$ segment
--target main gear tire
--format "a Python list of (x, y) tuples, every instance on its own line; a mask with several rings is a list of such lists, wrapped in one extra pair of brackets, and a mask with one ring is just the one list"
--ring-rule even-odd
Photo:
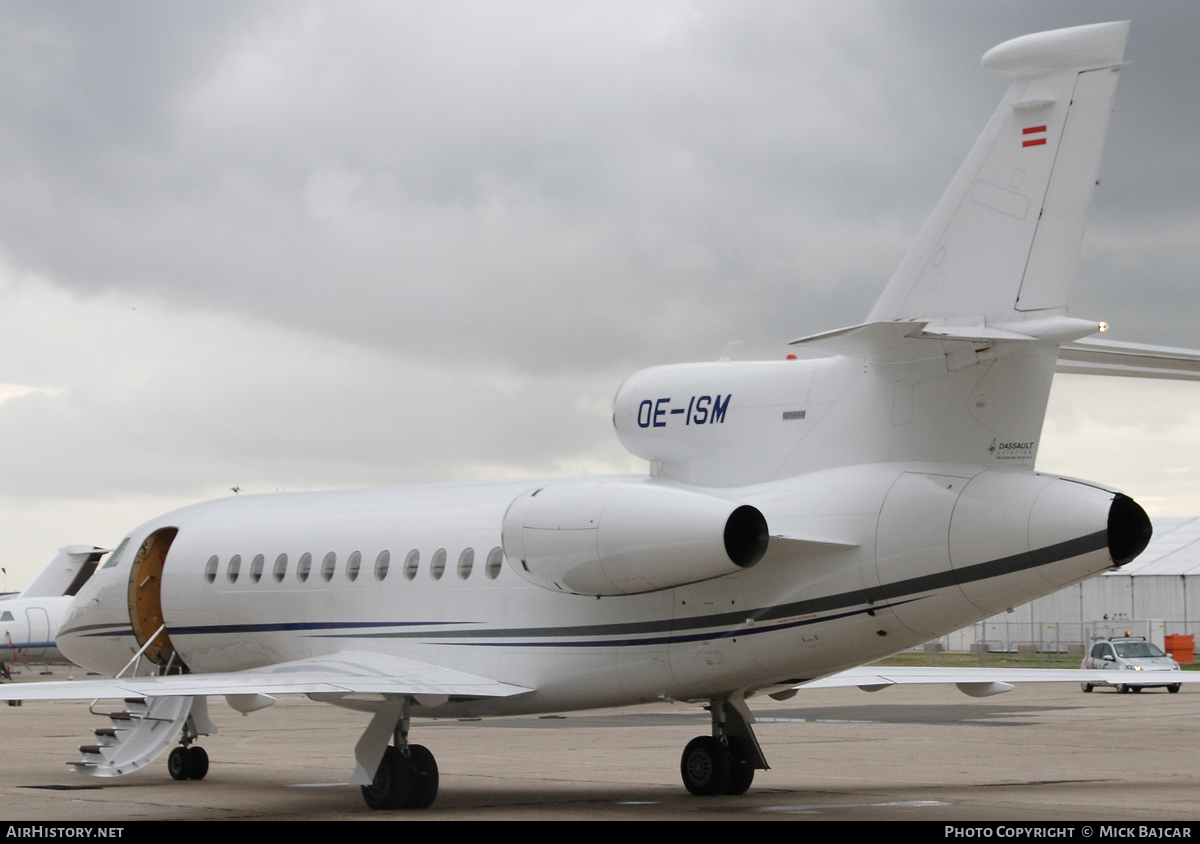
[(209, 769), (209, 758), (207, 752), (201, 747), (194, 745), (188, 749), (191, 767), (189, 775), (189, 779), (198, 781), (204, 779)]
[(686, 746), (681, 758), (680, 769), (684, 785), (691, 794), (699, 796), (710, 796), (724, 793), (729, 784), (731, 772), (731, 757), (727, 748), (719, 741), (711, 736), (701, 736), (694, 739)]
[(731, 758), (730, 775), (723, 793), (727, 795), (742, 795), (748, 790), (754, 780), (755, 768), (750, 758), (749, 743), (742, 738), (731, 735), (728, 739), (728, 751)]
[(408, 801), (404, 808), (427, 809), (434, 801), (438, 792), (439, 776), (437, 764), (433, 754), (423, 745), (409, 745), (409, 786)]
[(404, 759), (395, 747), (387, 746), (371, 785), (360, 786), (364, 800), (372, 810), (390, 810), (404, 808), (410, 800), (410, 784), (408, 760)]
[(172, 779), (179, 781), (190, 779), (192, 770), (192, 757), (188, 748), (181, 746), (176, 746), (168, 756), (167, 765), (168, 771)]

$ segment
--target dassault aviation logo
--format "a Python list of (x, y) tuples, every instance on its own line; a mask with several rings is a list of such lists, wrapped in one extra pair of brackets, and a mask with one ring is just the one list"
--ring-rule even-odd
[(989, 454), (1000, 460), (1023, 460), (1032, 458), (1036, 441), (1012, 441), (1000, 442), (997, 438), (993, 438), (991, 445), (987, 449)]

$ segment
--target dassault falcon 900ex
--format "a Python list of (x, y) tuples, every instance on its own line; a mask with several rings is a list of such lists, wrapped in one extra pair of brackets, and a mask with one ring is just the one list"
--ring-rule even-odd
[[(1067, 315), (1072, 284), (1125, 46), (1127, 21), (1027, 35), (1001, 44), (982, 57), (983, 68), (1012, 80), (1008, 91), (864, 323), (793, 341), (799, 360), (660, 366), (630, 376), (615, 395), (613, 420), (622, 444), (650, 464), (650, 474), (234, 497), (170, 512), (131, 531), (76, 596), (58, 643), (69, 659), (116, 679), (2, 687), (0, 699), (117, 698), (126, 702), (73, 766), (82, 774), (114, 777), (142, 768), (173, 744), (167, 766), (175, 779), (203, 778), (209, 761), (195, 739), (214, 732), (206, 699), (219, 695), (243, 713), (267, 706), (282, 692), (374, 714), (355, 749), (353, 777), (371, 808), (428, 807), (436, 797), (439, 771), (431, 751), (409, 740), (411, 719), (545, 713), (669, 700), (702, 702), (712, 711), (712, 732), (688, 743), (679, 766), (687, 789), (696, 794), (741, 794), (767, 765), (746, 700), (758, 694), (788, 695), (804, 684), (878, 687), (898, 682), (952, 682), (973, 695), (1011, 688), (985, 669), (912, 672), (860, 666), (1133, 560), (1150, 541), (1151, 523), (1139, 504), (1106, 486), (1038, 473), (1033, 465), (1054, 372), (1200, 378), (1200, 353), (1090, 339), (1104, 324)], [(1035, 679), (1088, 680), (1088, 671), (1040, 673)]]

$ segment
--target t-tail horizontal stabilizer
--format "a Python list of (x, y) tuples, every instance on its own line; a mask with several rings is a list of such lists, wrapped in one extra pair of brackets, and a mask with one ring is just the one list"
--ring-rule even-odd
[(838, 354), (867, 359), (875, 363), (898, 363), (932, 359), (943, 355), (948, 358), (947, 368), (951, 370), (989, 359), (994, 359), (1038, 345), (1053, 347), (1088, 336), (1102, 330), (1098, 322), (1059, 316), (997, 324), (936, 320), (903, 320), (862, 324), (794, 340), (791, 345), (831, 354)]
[(902, 321), (864, 324), (830, 331), (792, 341), (790, 345), (819, 354), (839, 354), (884, 363), (925, 360), (941, 355), (948, 357), (948, 369), (1004, 355), (1006, 351), (1018, 351), (1032, 341), (1060, 344), (1055, 372), (1059, 373), (1192, 381), (1200, 381), (1200, 351), (1179, 348), (1096, 339), (1088, 336), (1102, 330), (1098, 323), (1063, 317), (997, 325), (967, 325), (928, 321)]

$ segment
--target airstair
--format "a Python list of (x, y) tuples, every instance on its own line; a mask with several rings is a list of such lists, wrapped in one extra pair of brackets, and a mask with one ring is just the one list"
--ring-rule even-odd
[[(190, 697), (173, 696), (167, 697), (125, 699), (123, 710), (106, 713), (111, 725), (93, 730), (97, 743), (80, 746), (81, 760), (69, 764), (74, 772), (96, 777), (111, 777), (125, 775), (141, 768), (158, 758), (175, 740), (185, 726), (192, 713), (194, 699)], [(200, 698), (202, 708), (205, 700)]]
[[(203, 696), (160, 696), (143, 698), (125, 698), (123, 710), (101, 713), (96, 710), (96, 700), (90, 708), (94, 715), (106, 715), (111, 726), (93, 729), (96, 743), (79, 746), (82, 757), (79, 761), (68, 763), (74, 772), (96, 777), (114, 777), (131, 773), (154, 761), (180, 736), (184, 750), (200, 735), (212, 735), (218, 731), (207, 716), (207, 698)], [(120, 677), (131, 669), (134, 677), (147, 649), (165, 629), (165, 622), (116, 676)], [(155, 666), (155, 674), (164, 675), (181, 670), (172, 656), (165, 666)], [(171, 771), (174, 778), (188, 778), (189, 770)], [(193, 754), (204, 753), (198, 748), (191, 748)], [(203, 768), (207, 772), (207, 758), (205, 754)], [(203, 777), (204, 772), (197, 772), (196, 779)]]

